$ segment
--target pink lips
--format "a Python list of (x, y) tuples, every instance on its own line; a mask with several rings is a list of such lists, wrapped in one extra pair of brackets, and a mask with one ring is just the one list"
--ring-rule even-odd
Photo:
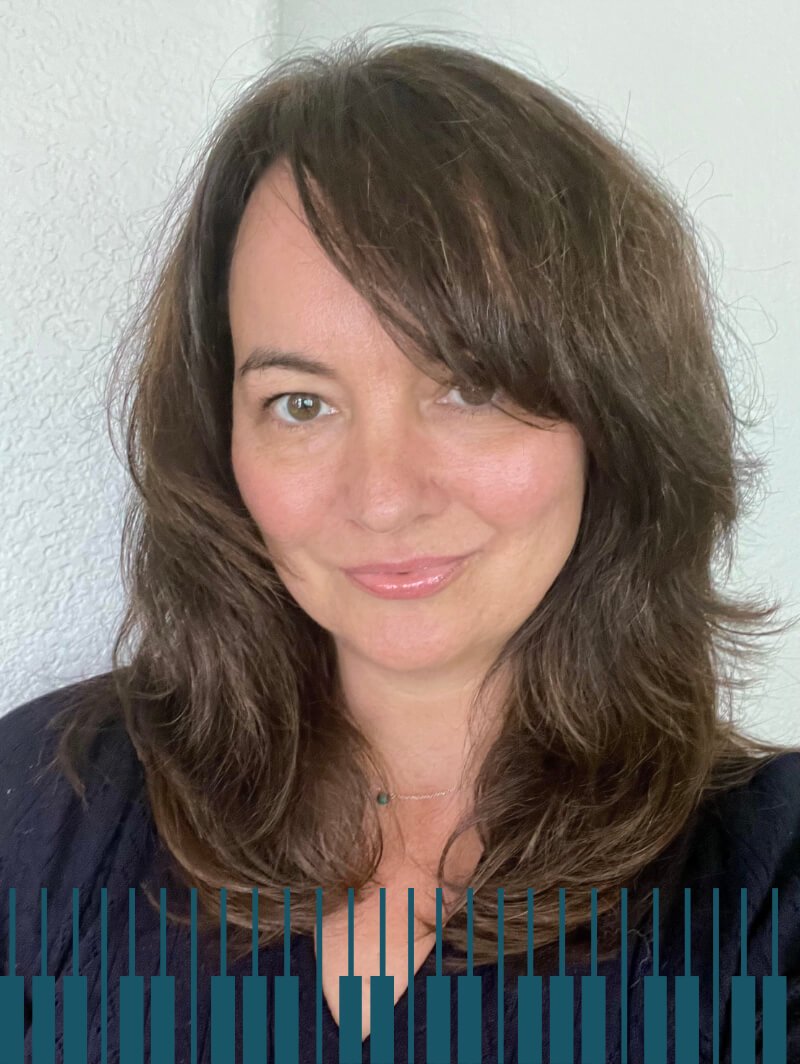
[(459, 556), (421, 556), (395, 562), (376, 562), (348, 568), (344, 571), (353, 574), (373, 573), (392, 574), (415, 572), (449, 564), (462, 559), (465, 555)]
[(422, 597), (433, 594), (451, 582), (463, 567), (470, 555), (466, 555), (443, 560), (433, 559), (417, 560), (413, 570), (403, 573), (398, 572), (396, 566), (385, 565), (368, 567), (361, 567), (345, 570), (346, 575), (356, 584), (383, 598), (399, 598), (406, 599)]

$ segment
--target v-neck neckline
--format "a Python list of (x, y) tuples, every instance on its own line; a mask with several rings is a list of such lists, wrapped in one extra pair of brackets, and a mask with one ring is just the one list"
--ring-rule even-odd
[[(321, 976), (318, 972), (313, 935), (299, 935), (303, 969), (308, 968), (312, 973), (312, 985), (314, 990), (315, 1016), (317, 999), (321, 996), (322, 1008), (321, 1036), (323, 1044), (330, 1039), (339, 1040), (341, 1029), (333, 1015), (321, 984)], [(398, 1023), (408, 1025), (408, 1008), (409, 994), (413, 991), (415, 998), (415, 1026), (417, 1022), (416, 1014), (417, 996), (420, 982), (428, 975), (435, 972), (436, 956), (436, 942), (421, 965), (414, 973), (412, 981), (407, 984), (399, 998), (393, 1005), (395, 1040), (397, 1037)], [(362, 1055), (370, 1048), (372, 1032), (372, 1022), (368, 1035), (361, 1041)], [(448, 943), (442, 940), (442, 960), (451, 953)]]

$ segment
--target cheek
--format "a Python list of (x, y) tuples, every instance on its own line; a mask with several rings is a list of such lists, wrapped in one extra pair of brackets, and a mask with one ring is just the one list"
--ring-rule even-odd
[(490, 526), (510, 531), (521, 529), (540, 520), (550, 520), (556, 510), (572, 520), (576, 509), (579, 516), (583, 495), (583, 472), (579, 454), (574, 454), (571, 448), (544, 446), (538, 440), (535, 445), (528, 443), (509, 449), (500, 457), (473, 459), (463, 476), (458, 477), (458, 494), (463, 503)]
[(324, 526), (326, 509), (324, 481), (318, 470), (303, 468), (289, 469), (276, 462), (267, 462), (256, 454), (233, 450), (232, 463), (235, 478), (243, 501), (266, 541), (271, 539), (289, 545), (294, 541), (307, 538)]

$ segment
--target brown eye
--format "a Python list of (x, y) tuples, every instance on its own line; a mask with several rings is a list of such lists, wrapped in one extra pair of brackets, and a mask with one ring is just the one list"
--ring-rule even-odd
[(497, 395), (489, 388), (468, 384), (462, 385), (451, 385), (450, 391), (459, 393), (463, 401), (453, 404), (462, 411), (469, 414), (487, 412), (493, 409), (491, 402)]
[(471, 405), (481, 405), (490, 401), (494, 393), (489, 388), (483, 388), (473, 385), (465, 385), (464, 387), (456, 386), (456, 390), (460, 393), (467, 403)]
[[(262, 409), (269, 409), (273, 418), (278, 425), (288, 428), (299, 427), (317, 420), (320, 404), (327, 405), (316, 395), (312, 393), (281, 393), (267, 398), (262, 402)], [(283, 409), (286, 411), (286, 416), (278, 412)]]
[(311, 420), (317, 412), (318, 401), (318, 397), (302, 393), (298, 393), (290, 397), (287, 406), (287, 410), (294, 416), (300, 415), (300, 420)]

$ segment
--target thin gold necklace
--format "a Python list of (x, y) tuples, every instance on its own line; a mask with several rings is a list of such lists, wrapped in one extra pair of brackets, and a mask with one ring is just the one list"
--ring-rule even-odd
[(462, 788), (455, 786), (450, 789), (429, 794), (417, 795), (403, 795), (383, 790), (377, 792), (376, 799), (377, 803), (381, 805), (386, 805), (393, 800), (418, 800), (432, 798), (449, 794)]

